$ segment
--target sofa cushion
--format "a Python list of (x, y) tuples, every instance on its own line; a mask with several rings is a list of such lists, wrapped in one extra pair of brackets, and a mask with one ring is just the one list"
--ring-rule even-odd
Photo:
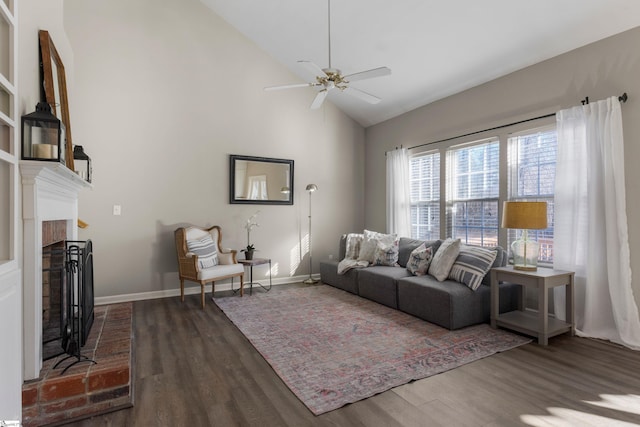
[(384, 244), (391, 244), (397, 240), (397, 234), (384, 234), (368, 230), (364, 230), (364, 236), (357, 259), (360, 261), (367, 261), (370, 263), (374, 262), (375, 253), (377, 249), (378, 242), (382, 242)]
[(448, 278), (457, 282), (464, 284), (475, 291), (481, 284), (484, 277), (491, 267), (497, 255), (497, 250), (462, 244), (460, 247), (460, 251), (449, 273)]
[(447, 238), (440, 246), (434, 255), (430, 265), (428, 273), (439, 281), (444, 281), (448, 276), (452, 266), (458, 256), (461, 244), (460, 239)]
[(371, 266), (358, 271), (358, 291), (360, 296), (390, 307), (397, 309), (397, 296), (396, 279), (403, 278), (411, 275), (405, 268), (381, 266)]
[(342, 274), (338, 274), (338, 261), (322, 261), (320, 264), (320, 274), (321, 282), (349, 292), (358, 295), (358, 277), (359, 269), (352, 269), (347, 271)]
[(407, 263), (409, 259), (410, 253), (414, 250), (419, 246), (424, 243), (428, 247), (432, 247), (432, 254), (435, 254), (439, 247), (442, 242), (441, 240), (437, 240), (427, 241), (419, 240), (402, 237), (399, 240), (399, 250), (398, 263), (402, 268), (407, 267)]
[(431, 247), (428, 247), (423, 243), (411, 252), (411, 254), (407, 263), (407, 270), (414, 275), (419, 276), (423, 276), (427, 274), (433, 255)]
[(198, 256), (198, 263), (200, 268), (204, 269), (216, 266), (218, 263), (218, 258), (216, 245), (213, 240), (210, 234), (208, 234), (200, 238), (188, 240), (186, 242), (188, 251)]

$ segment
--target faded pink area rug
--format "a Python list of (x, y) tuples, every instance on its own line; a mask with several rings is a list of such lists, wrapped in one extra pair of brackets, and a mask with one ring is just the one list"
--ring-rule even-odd
[(238, 297), (214, 298), (215, 302), (256, 348), (295, 395), (316, 415), (324, 413), (418, 379), (425, 378), (527, 343), (531, 340), (503, 330), (493, 330), (487, 323), (454, 331), (450, 331), (412, 316), (326, 285), (320, 285)]

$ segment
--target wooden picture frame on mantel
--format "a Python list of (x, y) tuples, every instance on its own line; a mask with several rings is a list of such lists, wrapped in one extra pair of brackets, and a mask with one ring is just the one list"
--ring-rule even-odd
[(47, 30), (39, 30), (39, 37), (44, 94), (46, 102), (51, 106), (53, 114), (62, 121), (66, 129), (66, 151), (65, 156), (67, 169), (74, 170), (73, 146), (67, 93), (65, 69), (62, 61)]

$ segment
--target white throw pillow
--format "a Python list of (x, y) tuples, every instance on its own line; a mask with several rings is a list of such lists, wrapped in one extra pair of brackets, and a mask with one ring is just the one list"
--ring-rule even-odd
[(450, 271), (459, 254), (461, 242), (460, 239), (447, 238), (440, 246), (435, 255), (434, 255), (429, 268), (428, 273), (439, 281), (443, 281), (447, 279)]
[(373, 264), (380, 266), (396, 266), (398, 261), (398, 255), (399, 251), (398, 244), (397, 240), (389, 244), (378, 241), (376, 251), (375, 251)]
[(358, 261), (367, 261), (372, 264), (375, 260), (375, 253), (379, 242), (385, 245), (392, 245), (397, 239), (397, 234), (385, 234), (367, 230), (364, 230), (364, 238), (361, 244), (360, 251), (358, 257)]

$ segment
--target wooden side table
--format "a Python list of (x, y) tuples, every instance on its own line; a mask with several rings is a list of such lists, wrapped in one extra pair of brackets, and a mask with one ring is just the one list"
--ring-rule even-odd
[[(263, 258), (254, 258), (250, 260), (238, 260), (238, 263), (242, 264), (245, 266), (249, 266), (250, 270), (250, 280), (248, 284), (250, 285), (250, 296), (252, 293), (252, 288), (254, 284), (259, 286), (268, 292), (272, 286), (271, 259)], [(267, 263), (269, 266), (269, 283), (268, 287), (263, 285), (259, 282), (253, 282), (253, 267), (257, 265), (262, 265)], [(247, 283), (244, 284), (247, 285)]]
[[(491, 325), (494, 329), (499, 326), (511, 329), (538, 338), (539, 345), (547, 345), (549, 337), (568, 332), (575, 335), (573, 296), (574, 298), (574, 272), (565, 271), (539, 267), (537, 271), (526, 271), (516, 270), (511, 266), (491, 269)], [(497, 284), (502, 281), (522, 285), (522, 296), (518, 310), (499, 314), (499, 288)], [(548, 315), (548, 290), (559, 286), (565, 286), (566, 294), (566, 321), (562, 321)], [(526, 291), (527, 286), (538, 289), (538, 308), (537, 312), (531, 310), (527, 311), (525, 305)]]

